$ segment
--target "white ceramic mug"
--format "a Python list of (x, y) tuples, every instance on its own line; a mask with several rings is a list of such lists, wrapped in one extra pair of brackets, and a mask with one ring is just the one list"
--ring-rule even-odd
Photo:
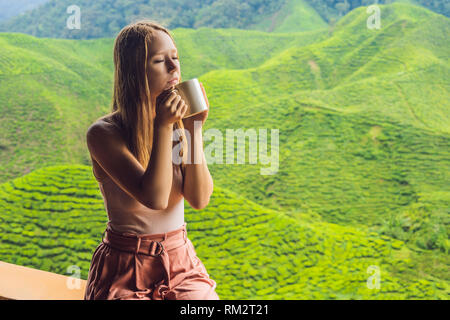
[(200, 83), (197, 78), (195, 78), (176, 84), (171, 91), (176, 91), (181, 97), (187, 105), (187, 109), (183, 118), (187, 118), (194, 115), (202, 112), (208, 109), (208, 106), (203, 93)]

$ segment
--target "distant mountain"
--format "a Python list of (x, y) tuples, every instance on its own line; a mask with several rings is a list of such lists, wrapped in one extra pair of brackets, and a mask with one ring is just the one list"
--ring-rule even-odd
[(4, 21), (11, 18), (30, 10), (34, 9), (40, 5), (50, 0), (13, 0), (15, 1), (7, 0), (0, 0), (0, 22)]
[(41, 37), (88, 39), (86, 38), (114, 37), (121, 28), (131, 22), (141, 18), (152, 19), (171, 29), (182, 28), (192, 28), (197, 29), (202, 27), (215, 28), (228, 28), (251, 29), (264, 31), (275, 32), (280, 28), (282, 32), (310, 30), (326, 26), (326, 24), (318, 14), (303, 0), (278, 0), (274, 1), (258, 0), (247, 1), (229, 0), (188, 0), (166, 1), (162, 7), (160, 1), (150, 0), (122, 1), (100, 0), (96, 1), (80, 0), (75, 3), (80, 10), (80, 29), (68, 29), (67, 20), (74, 12), (67, 13), (68, 7), (74, 4), (72, 0), (50, 0), (49, 2), (26, 15), (17, 17), (0, 25), (0, 31), (7, 32), (19, 32)]
[[(280, 211), (269, 210), (220, 187), (215, 188), (209, 204), (204, 210), (194, 211), (185, 201), (185, 219), (189, 238), (193, 242), (198, 256), (205, 265), (211, 278), (217, 282), (217, 292), (222, 300), (275, 299), (448, 299), (448, 283), (439, 272), (430, 272), (427, 268), (438, 269), (430, 263), (425, 268), (420, 259), (421, 254), (407, 247), (404, 242), (366, 230), (329, 223), (313, 218), (313, 212), (308, 213), (308, 219), (296, 220)], [(81, 278), (86, 280), (92, 255), (100, 242), (108, 220), (101, 195), (91, 167), (75, 165), (47, 167), (0, 185), (0, 260), (7, 262), (66, 275), (70, 275), (69, 266), (79, 267)]]
[[(0, 24), (0, 32), (19, 32), (41, 37), (80, 39), (114, 37), (121, 28), (127, 24), (141, 18), (152, 19), (171, 29), (182, 28), (198, 29), (203, 27), (210, 28), (233, 28), (271, 32), (293, 32), (315, 30), (334, 24), (343, 16), (352, 10), (361, 6), (368, 6), (374, 4), (388, 4), (395, 0), (276, 0), (272, 1), (262, 0), (173, 0), (165, 1), (162, 7), (160, 1), (152, 0), (119, 1), (109, 0), (79, 0), (75, 3), (71, 0), (51, 0), (29, 12), (11, 19)], [(404, 2), (422, 6), (448, 17), (450, 13), (450, 2), (446, 0), (396, 0), (396, 2)], [(76, 12), (67, 10), (75, 4), (80, 10), (80, 29), (72, 28), (67, 26), (67, 19)]]
[(414, 5), (422, 6), (433, 11), (444, 15), (448, 17), (450, 16), (450, 0), (306, 0), (325, 21), (330, 22), (334, 22), (354, 9), (363, 6), (368, 6), (378, 4), (388, 4), (396, 2), (399, 3), (406, 3)]

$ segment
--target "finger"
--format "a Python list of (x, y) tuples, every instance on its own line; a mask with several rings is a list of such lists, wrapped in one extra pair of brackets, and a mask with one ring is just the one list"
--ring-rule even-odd
[(207, 97), (206, 94), (205, 90), (202, 84), (200, 82), (201, 86), (201, 87), (203, 94), (209, 108), (209, 102)]
[(164, 91), (162, 92), (158, 95), (157, 100), (161, 100), (165, 98), (170, 92), (168, 91)]
[(178, 104), (178, 111), (179, 109), (180, 113), (186, 104), (184, 100), (182, 99), (180, 102), (179, 106)]
[(184, 102), (181, 104), (180, 105), (177, 111), (179, 111), (179, 112), (182, 117), (187, 108), (187, 104)]
[(171, 97), (170, 105), (171, 104), (176, 104), (178, 103), (177, 100), (179, 101), (181, 98), (181, 96), (177, 94), (175, 96)]
[(166, 103), (166, 106), (170, 106), (172, 103), (172, 101), (178, 97), (180, 96), (174, 91), (172, 91), (167, 99), (165, 103)]
[(179, 117), (182, 115), (182, 112), (185, 105), (184, 101), (182, 100), (178, 106), (176, 113), (176, 116)]
[(160, 102), (164, 102), (165, 99), (168, 98), (173, 91), (172, 91), (169, 89), (164, 91), (158, 96), (157, 100)]
[(178, 109), (179, 103), (181, 100), (181, 96), (178, 95), (173, 102), (171, 106), (171, 112), (172, 114)]
[(205, 95), (205, 90), (202, 84), (200, 83), (201, 88), (204, 95)]
[(170, 97), (170, 93), (168, 94), (167, 94), (164, 96), (160, 96), (160, 98), (158, 98), (158, 100), (157, 104), (162, 105), (166, 105), (167, 107), (168, 98)]

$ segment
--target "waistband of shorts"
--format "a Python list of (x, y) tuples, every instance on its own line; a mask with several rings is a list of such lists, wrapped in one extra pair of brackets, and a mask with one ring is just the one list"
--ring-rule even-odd
[(103, 233), (102, 242), (120, 251), (124, 251), (132, 253), (142, 254), (152, 256), (159, 256), (165, 252), (163, 251), (169, 251), (185, 245), (187, 241), (187, 231), (186, 227), (187, 223), (185, 222), (182, 226), (174, 230), (164, 233), (139, 235), (128, 233), (119, 233), (113, 230), (109, 225)]

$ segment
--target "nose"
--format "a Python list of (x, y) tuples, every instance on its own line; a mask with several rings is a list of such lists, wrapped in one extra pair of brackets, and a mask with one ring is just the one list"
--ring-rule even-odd
[(169, 71), (171, 71), (177, 68), (176, 64), (174, 64), (176, 63), (171, 60), (173, 59), (169, 59), (166, 61), (170, 61), (167, 63), (169, 64), (168, 67)]

